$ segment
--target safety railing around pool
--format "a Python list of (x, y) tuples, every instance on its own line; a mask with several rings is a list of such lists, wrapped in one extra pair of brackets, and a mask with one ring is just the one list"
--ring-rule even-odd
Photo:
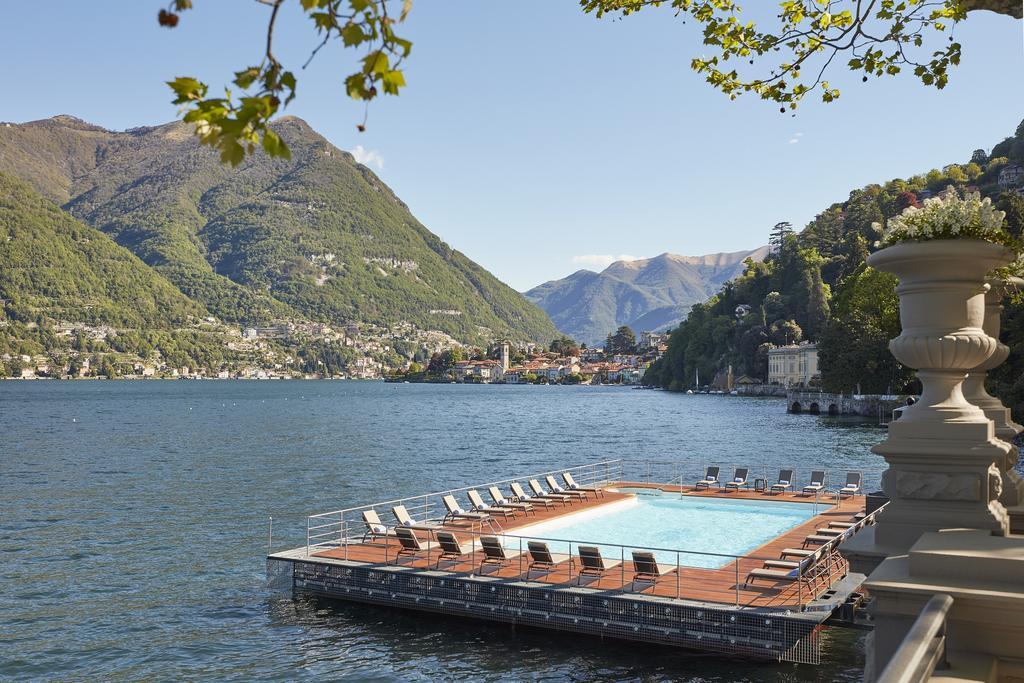
[[(335, 547), (349, 536), (349, 528), (365, 528), (364, 512), (382, 510), (389, 514), (397, 507), (404, 507), (410, 518), (418, 522), (437, 522), (447, 518), (448, 512), (444, 505), (445, 496), (460, 496), (474, 489), (489, 497), (488, 489), (498, 487), (501, 495), (508, 499), (516, 497), (509, 487), (513, 482), (528, 488), (529, 480), (536, 479), (547, 488), (544, 478), (550, 475), (561, 480), (566, 472), (582, 487), (605, 486), (623, 479), (622, 459), (614, 459), (516, 477), (380, 502), (311, 515), (307, 519), (307, 555), (322, 547)], [(501, 532), (500, 525), (496, 520), (489, 529), (493, 532)]]
[[(377, 564), (401, 566), (518, 581), (597, 588), (614, 592), (632, 592), (638, 587), (651, 589), (650, 595), (733, 606), (737, 608), (767, 608), (802, 611), (848, 572), (848, 566), (837, 548), (866, 525), (873, 524), (880, 508), (831, 540), (807, 549), (808, 554), (780, 568), (781, 558), (750, 554), (746, 555), (588, 541), (536, 535), (495, 534), (468, 528), (442, 527), (423, 534), (410, 547), (390, 535), (348, 538), (331, 557), (348, 561), (350, 548), (359, 562), (367, 562), (366, 552), (356, 555), (356, 548), (374, 547)], [(438, 539), (437, 531), (453, 534), (456, 546), (445, 547)], [(601, 559), (596, 567), (593, 559), (595, 546)], [(651, 553), (654, 557), (637, 557), (636, 553)]]
[(848, 475), (856, 475), (860, 481), (859, 494), (879, 489), (885, 468), (863, 468), (859, 467), (841, 468), (829, 467), (805, 468), (756, 465), (749, 462), (731, 462), (725, 459), (646, 459), (631, 461), (623, 465), (627, 472), (627, 479), (632, 482), (660, 486), (666, 489), (679, 485), (689, 488), (706, 475), (709, 467), (719, 467), (718, 481), (723, 485), (732, 480), (738, 469), (747, 471), (745, 488), (753, 489), (758, 486), (763, 486), (770, 492), (772, 485), (778, 483), (784, 470), (790, 470), (792, 475), (790, 480), (791, 489), (798, 491), (811, 484), (815, 472), (824, 472), (821, 492), (824, 497), (846, 486)]
[[(839, 545), (866, 525), (873, 524), (881, 508), (856, 521), (840, 522), (832, 537), (820, 537), (811, 544), (797, 539), (794, 543), (803, 546), (783, 557), (749, 554), (745, 555), (690, 549), (637, 546), (563, 538), (552, 535), (530, 535), (503, 531), (499, 524), (485, 529), (483, 520), (477, 520), (478, 528), (439, 522), (447, 518), (434, 517), (435, 526), (425, 525), (438, 497), (518, 481), (513, 479), (310, 516), (307, 555), (390, 564), (408, 561), (422, 569), (441, 569), (458, 573), (486, 575), (488, 567), (498, 575), (509, 569), (513, 573), (500, 578), (574, 585), (593, 584), (613, 590), (630, 591), (637, 585), (651, 585), (653, 594), (744, 607), (777, 607), (781, 609), (803, 609), (806, 603), (818, 597), (848, 570), (846, 562), (836, 551)], [(413, 533), (399, 532), (400, 525), (374, 529), (358, 514), (365, 510), (406, 504), (409, 511), (424, 512), (408, 529)], [(581, 488), (617, 482), (621, 478), (620, 461), (608, 461), (553, 471), (570, 473)], [(596, 568), (582, 559), (581, 546), (591, 555), (595, 546), (604, 564)], [(438, 537), (438, 531), (454, 534), (454, 549), (448, 537), (446, 549)], [(420, 534), (414, 542), (401, 543), (396, 534), (413, 535)], [(554, 561), (546, 564), (537, 560), (546, 550)], [(546, 477), (547, 472), (520, 478), (525, 481)], [(539, 555), (530, 548), (531, 543), (544, 545)], [(653, 557), (635, 557), (634, 553), (653, 553)], [(498, 542), (503, 550), (495, 552), (494, 543)]]
[[(516, 497), (507, 487), (514, 482), (524, 485), (532, 479), (542, 480), (549, 475), (559, 479), (567, 471), (582, 486), (606, 486), (613, 483), (628, 484), (644, 484), (656, 491), (690, 491), (705, 475), (711, 465), (719, 468), (717, 487), (723, 487), (733, 479), (738, 470), (746, 469), (748, 473), (742, 489), (756, 489), (760, 483), (768, 495), (780, 477), (769, 478), (767, 468), (711, 462), (613, 459), (490, 482), (412, 496), (310, 515), (307, 519), (307, 553), (319, 547), (336, 545), (348, 524), (363, 525), (362, 512), (382, 509), (388, 512), (398, 506), (403, 506), (413, 520), (424, 522), (445, 519), (447, 511), (442, 503), (445, 495), (459, 496), (473, 489), (484, 492), (493, 486), (498, 486), (502, 495), (509, 499)], [(857, 475), (861, 483), (856, 494), (861, 495), (880, 481), (883, 470), (846, 469), (842, 470), (809, 470), (801, 473), (794, 469), (789, 490), (805, 492), (814, 479), (814, 472), (823, 472), (822, 486), (814, 491), (812, 501), (816, 514), (820, 505), (833, 505), (839, 498), (839, 490), (851, 474)], [(490, 530), (500, 531), (496, 524)]]

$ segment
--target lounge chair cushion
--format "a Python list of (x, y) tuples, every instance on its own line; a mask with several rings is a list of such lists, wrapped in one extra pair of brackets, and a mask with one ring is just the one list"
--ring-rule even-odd
[(785, 485), (787, 486), (791, 483), (787, 480), (781, 480), (777, 483), (780, 485)]

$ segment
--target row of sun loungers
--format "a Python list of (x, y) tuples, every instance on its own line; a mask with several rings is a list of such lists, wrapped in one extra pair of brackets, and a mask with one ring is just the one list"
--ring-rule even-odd
[(403, 505), (393, 506), (392, 511), (398, 525), (391, 527), (384, 524), (375, 510), (369, 509), (362, 512), (365, 529), (363, 541), (376, 538), (408, 538), (409, 534), (399, 534), (398, 530), (423, 531), (435, 534), (449, 523), (460, 524), (468, 523), (472, 527), (476, 526), (482, 531), (485, 524), (493, 530), (500, 528), (496, 518), (500, 516), (504, 520), (513, 519), (519, 514), (527, 515), (536, 513), (537, 508), (549, 509), (559, 505), (568, 506), (575, 502), (588, 500), (592, 497), (604, 497), (604, 491), (598, 487), (579, 486), (571, 473), (566, 472), (561, 475), (566, 486), (561, 486), (552, 474), (544, 477), (549, 489), (544, 488), (537, 479), (530, 479), (528, 483), (531, 493), (527, 493), (519, 482), (510, 482), (510, 497), (506, 498), (497, 486), (487, 487), (492, 503), (486, 503), (478, 490), (471, 489), (466, 493), (472, 507), (463, 510), (453, 494), (441, 497), (446, 511), (440, 522), (415, 520)]
[[(520, 556), (520, 550), (504, 546), (497, 536), (480, 536), (476, 542), (459, 542), (454, 532), (441, 530), (436, 532), (437, 543), (419, 540), (409, 529), (398, 527), (396, 531), (401, 546), (396, 556), (396, 564), (403, 556), (416, 555), (436, 549), (438, 553), (435, 567), (439, 568), (443, 562), (462, 561), (479, 549), (481, 556), (479, 572), (487, 566), (502, 567)], [(569, 561), (571, 575), (573, 565), (579, 564), (576, 574), (577, 585), (581, 583), (584, 577), (593, 577), (599, 579), (608, 571), (621, 566), (622, 560), (604, 558), (597, 546), (580, 545), (576, 556), (552, 552), (545, 541), (527, 541), (527, 580), (534, 571), (548, 572), (556, 570), (559, 564)], [(653, 552), (633, 550), (632, 555), (632, 583), (642, 582), (653, 583), (675, 569), (674, 565), (658, 564)]]
[(828, 585), (830, 579), (841, 566), (843, 561), (837, 550), (840, 544), (854, 535), (866, 525), (874, 523), (875, 514), (856, 513), (850, 521), (831, 521), (824, 527), (819, 527), (805, 538), (800, 548), (784, 548), (780, 553), (779, 560), (765, 560), (762, 568), (751, 570), (745, 578), (744, 585), (748, 585), (757, 580), (767, 580), (775, 583), (784, 582), (802, 582), (813, 591), (821, 585)]
[[(723, 483), (719, 478), (720, 474), (720, 466), (709, 466), (704, 478), (695, 482), (694, 489), (699, 490), (706, 490), (712, 487), (723, 488), (727, 490), (738, 490), (742, 488), (749, 488), (748, 476), (749, 468), (736, 468), (733, 478)], [(795, 490), (794, 485), (794, 469), (784, 469), (779, 472), (778, 480), (767, 488), (769, 493), (782, 493)], [(812, 471), (809, 483), (802, 487), (801, 492), (808, 495), (815, 494), (825, 490), (825, 471)], [(836, 491), (841, 495), (855, 495), (861, 491), (862, 481), (861, 472), (849, 472), (844, 486)]]

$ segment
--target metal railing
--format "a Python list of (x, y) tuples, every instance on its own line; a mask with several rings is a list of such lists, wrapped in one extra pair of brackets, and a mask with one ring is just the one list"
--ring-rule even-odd
[[(350, 529), (365, 529), (361, 512), (382, 509), (387, 516), (394, 507), (402, 505), (417, 522), (437, 522), (446, 519), (446, 511), (441, 502), (444, 495), (458, 495), (475, 488), (483, 493), (491, 486), (506, 487), (513, 482), (525, 483), (531, 479), (541, 480), (548, 475), (560, 477), (563, 472), (570, 472), (581, 486), (604, 486), (615, 483), (645, 484), (667, 493), (675, 486), (681, 493), (703, 477), (708, 467), (713, 464), (720, 467), (719, 479), (722, 485), (731, 480), (736, 468), (748, 469), (747, 486), (752, 487), (758, 479), (762, 479), (769, 490), (778, 477), (770, 477), (766, 467), (705, 462), (658, 460), (639, 460), (627, 462), (621, 459), (614, 459), (440, 491), (310, 515), (307, 519), (306, 556), (318, 549), (343, 545)], [(816, 493), (813, 501), (815, 514), (821, 504), (832, 505), (825, 497), (832, 497), (839, 503), (838, 486), (830, 489), (832, 481), (845, 482), (847, 472), (860, 472), (862, 485), (859, 494), (864, 494), (869, 482), (880, 482), (882, 470), (840, 470), (835, 472), (825, 469), (825, 489)], [(802, 481), (794, 474), (792, 489), (800, 492), (804, 483), (810, 483), (810, 472), (806, 472), (806, 480)], [(491, 532), (500, 532), (500, 525), (491, 521)], [(507, 489), (502, 491), (510, 501), (514, 496)], [(625, 470), (628, 464), (629, 475)]]
[(949, 594), (936, 594), (926, 604), (890, 661), (877, 679), (877, 683), (922, 683), (930, 679), (938, 668), (947, 668), (946, 657), (946, 620), (954, 601)]
[[(470, 549), (464, 553), (472, 562), (480, 556), (480, 536), (498, 536), (510, 551), (510, 560), (518, 564), (521, 574), (530, 574), (527, 554), (529, 540), (549, 544), (551, 552), (562, 557), (558, 582), (582, 580), (577, 564), (581, 560), (572, 552), (584, 544), (602, 548), (618, 570), (621, 590), (626, 590), (626, 560), (632, 560), (633, 551), (655, 552), (658, 563), (666, 565), (666, 574), (675, 573), (675, 597), (681, 597), (682, 568), (712, 569), (722, 575), (723, 570), (733, 575), (731, 586), (720, 582), (704, 587), (703, 595), (717, 602), (743, 607), (758, 601), (757, 596), (745, 601), (742, 594), (750, 570), (762, 568), (767, 560), (778, 561), (776, 557), (722, 553), (676, 548), (662, 548), (597, 542), (504, 532), (498, 524), (489, 530), (446, 524), (443, 529), (469, 539)], [(345, 552), (338, 559), (348, 560), (350, 548), (370, 541), (384, 548), (384, 563), (397, 562), (399, 546), (389, 542), (386, 532), (382, 544), (376, 542), (362, 516), (364, 510), (384, 511), (403, 504), (417, 522), (446, 522), (448, 517), (440, 514), (440, 498), (474, 489), (484, 492), (491, 486), (506, 486), (514, 481), (524, 482), (569, 472), (582, 487), (610, 485), (632, 480), (624, 473), (622, 460), (609, 460), (492, 482), (364, 505), (308, 516), (306, 556), (326, 550), (342, 548)], [(808, 572), (804, 563), (797, 564), (795, 586), (797, 605), (803, 605), (805, 596), (814, 599), (846, 570), (845, 561), (835, 552), (838, 541), (830, 546), (828, 554)], [(425, 549), (426, 567), (441, 563), (441, 552), (430, 529), (419, 528), (428, 533)], [(649, 479), (658, 469), (651, 466), (666, 464), (653, 461), (631, 462), (631, 469), (639, 469), (643, 478)], [(817, 516), (820, 498), (816, 493), (813, 511)], [(686, 481), (686, 472), (680, 472), (675, 481)], [(679, 463), (670, 463), (678, 471), (684, 466)], [(872, 523), (877, 512), (869, 516), (868, 523)], [(631, 586), (636, 582), (635, 578), (627, 583)], [(514, 496), (504, 491), (510, 500)]]
[[(383, 509), (387, 515), (396, 506), (404, 506), (413, 519), (420, 523), (444, 521), (448, 513), (443, 504), (443, 497), (449, 495), (455, 496), (474, 489), (484, 494), (490, 486), (498, 486), (509, 501), (515, 497), (507, 487), (514, 481), (524, 485), (531, 479), (538, 479), (544, 486), (543, 478), (549, 475), (557, 477), (568, 471), (580, 486), (604, 486), (622, 480), (622, 459), (603, 461), (456, 488), (311, 515), (307, 519), (306, 556), (322, 547), (337, 547), (351, 540), (350, 529), (366, 530), (362, 515), (364, 511)], [(491, 532), (501, 532), (500, 528), (492, 521)]]
[[(703, 478), (709, 466), (720, 467), (719, 480), (722, 485), (731, 480), (737, 469), (747, 469), (747, 486), (752, 489), (757, 480), (762, 480), (768, 489), (777, 482), (780, 469), (793, 469), (792, 489), (799, 493), (805, 485), (810, 484), (812, 467), (805, 470), (774, 466), (756, 465), (718, 460), (656, 460), (647, 459), (628, 462), (623, 467), (638, 478), (626, 478), (629, 482), (656, 485), (666, 490), (679, 485), (689, 490), (693, 484)], [(825, 476), (823, 493), (832, 494), (846, 483), (847, 473), (857, 473), (861, 475), (860, 495), (871, 489), (878, 489), (881, 484), (881, 477), (886, 468), (824, 468)]]

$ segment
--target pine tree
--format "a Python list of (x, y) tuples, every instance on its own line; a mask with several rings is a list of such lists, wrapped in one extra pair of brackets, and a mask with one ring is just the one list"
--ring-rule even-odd
[(783, 250), (787, 241), (787, 237), (794, 234), (794, 230), (791, 223), (785, 221), (775, 224), (771, 231), (769, 242), (769, 253), (774, 256), (778, 256)]

